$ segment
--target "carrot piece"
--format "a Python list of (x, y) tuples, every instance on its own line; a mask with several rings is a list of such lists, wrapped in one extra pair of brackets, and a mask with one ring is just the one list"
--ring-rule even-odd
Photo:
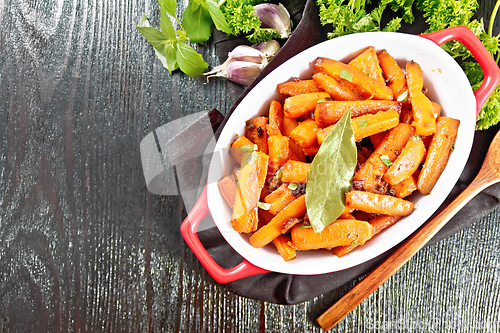
[(291, 202), (297, 198), (293, 195), (293, 191), (287, 187), (290, 184), (282, 184), (279, 188), (274, 191), (264, 198), (264, 202), (272, 204), (268, 210), (272, 215), (275, 215), (284, 208)]
[(433, 115), (433, 107), (431, 102), (422, 91), (423, 87), (423, 73), (418, 63), (412, 61), (406, 63), (406, 78), (407, 80), (409, 100), (412, 106), (413, 114), (413, 120), (412, 124), (416, 129), (417, 134), (423, 136), (427, 136), (436, 132), (436, 120)]
[(400, 122), (402, 123), (411, 124), (413, 120), (413, 111), (411, 108), (411, 104), (409, 103), (404, 103), (400, 116)]
[(383, 84), (385, 84), (385, 82), (382, 71), (376, 51), (373, 46), (369, 46), (360, 54), (353, 59), (348, 64)]
[(393, 100), (394, 98), (392, 90), (388, 87), (356, 69), (348, 65), (338, 61), (326, 58), (318, 57), (314, 62), (314, 67), (317, 72), (323, 72), (335, 78), (336, 80), (344, 82), (344, 76), (362, 97), (369, 99)]
[(272, 203), (274, 202), (287, 193), (291, 193), (293, 191), (288, 188), (288, 184), (285, 184), (283, 183), (274, 191), (270, 193), (264, 198), (264, 202), (267, 203)]
[(435, 102), (431, 101), (432, 107), (432, 112), (435, 119), (436, 117), (436, 119), (441, 115), (441, 111), (442, 109), (441, 105)]
[(305, 147), (302, 148), (303, 151), (305, 155), (309, 156), (311, 155), (315, 155), (317, 154), (319, 150), (319, 146), (318, 142), (314, 142), (311, 146)]
[(301, 80), (296, 78), (290, 81), (278, 84), (278, 91), (282, 94), (293, 96), (308, 93), (317, 92), (321, 92), (323, 91), (318, 84), (318, 83), (311, 79), (307, 80)]
[(255, 144), (257, 144), (259, 150), (267, 154), (268, 150), (267, 141), (268, 136), (267, 131), (267, 127), (268, 117), (256, 117), (246, 121), (245, 132), (245, 136), (251, 141)]
[(296, 119), (294, 118), (290, 118), (285, 116), (283, 120), (283, 127), (282, 134), (286, 136), (289, 136), (291, 132), (294, 128), (298, 126), (298, 123)]
[(337, 220), (318, 233), (314, 232), (313, 227), (305, 228), (298, 225), (294, 226), (291, 232), (291, 240), (296, 249), (301, 251), (325, 248), (329, 249), (337, 246), (348, 245), (354, 242), (363, 244), (372, 236), (373, 230), (372, 225), (365, 221), (361, 221), (350, 219), (343, 219), (341, 220)]
[(382, 50), (378, 56), (379, 62), (383, 72), (384, 77), (388, 80), (387, 86), (392, 90), (395, 97), (397, 99), (407, 91), (407, 86), (405, 76), (402, 70), (399, 66), (396, 61), (386, 50)]
[(283, 171), (281, 179), (283, 182), (294, 183), (306, 183), (310, 167), (311, 164), (292, 160), (288, 160), (283, 167)]
[(385, 137), (387, 135), (388, 131), (384, 131), (384, 132), (377, 133), (370, 136), (370, 140), (372, 143), (373, 147), (378, 147)]
[(276, 215), (270, 222), (259, 229), (249, 238), (251, 245), (257, 248), (263, 247), (271, 242), (275, 238), (280, 235), (283, 227), (288, 221), (290, 219), (304, 216), (306, 212), (305, 199), (305, 195), (302, 195), (293, 201)]
[(353, 216), (350, 214), (354, 212), (354, 209), (347, 207), (345, 207), (343, 212), (341, 214), (338, 219), (347, 219), (347, 216)]
[(236, 183), (233, 178), (230, 177), (232, 176), (226, 176), (221, 179), (217, 181), (217, 184), (219, 191), (225, 200), (231, 208), (234, 206), (235, 199), (237, 192), (237, 187)]
[(258, 212), (257, 203), (260, 199), (260, 195), (266, 179), (269, 158), (265, 153), (254, 151), (245, 153), (242, 162), (242, 167), (237, 174), (237, 178), (239, 186), (235, 200), (231, 223), (235, 231), (247, 233), (257, 230), (258, 222)]
[(290, 155), (289, 142), (290, 139), (288, 137), (280, 135), (273, 135), (268, 138), (269, 156), (269, 169), (268, 174), (273, 176), (283, 164), (288, 160)]
[(273, 240), (273, 242), (277, 249), (279, 254), (280, 254), (285, 261), (289, 261), (295, 259), (296, 257), (296, 250), (287, 244), (291, 241), (290, 236), (286, 235), (281, 235), (279, 236)]
[[(373, 232), (372, 237), (379, 233), (383, 230), (391, 226), (400, 220), (403, 217), (397, 216), (392, 216), (382, 215), (370, 220), (369, 222), (373, 227)], [(341, 257), (355, 249), (362, 244), (355, 243), (350, 245), (335, 247), (332, 252), (339, 257)]]
[(351, 191), (346, 193), (346, 199), (345, 197), (346, 206), (369, 213), (390, 215), (393, 216), (407, 216), (413, 211), (414, 205), (412, 202), (399, 198), (388, 195), (374, 193), (361, 191)]
[(391, 186), (399, 183), (413, 174), (424, 159), (426, 151), (423, 141), (415, 134), (407, 143), (392, 165), (391, 165), (383, 177)]
[(433, 137), (421, 172), (419, 176), (417, 185), (420, 192), (424, 194), (430, 194), (433, 188), (444, 169), (448, 161), (450, 153), (453, 148), (457, 133), (460, 121), (449, 117), (439, 117), (437, 121), (437, 130)]
[(273, 100), (272, 100), (270, 104), (269, 111), (269, 123), (267, 126), (267, 131), (269, 136), (276, 135), (281, 135), (283, 127), (283, 118), (284, 116), (282, 108), (280, 102)]
[(297, 118), (305, 116), (314, 111), (316, 107), (318, 100), (329, 98), (331, 96), (325, 92), (315, 92), (313, 93), (308, 93), (289, 97), (285, 99), (284, 106), (284, 112), (286, 117)]
[(417, 186), (417, 180), (415, 176), (411, 175), (400, 182), (396, 184), (392, 185), (392, 187), (395, 193), (395, 196), (399, 198), (403, 198), (408, 196), (412, 193), (418, 189)]
[(317, 82), (321, 88), (331, 96), (334, 100), (345, 101), (349, 101), (362, 100), (363, 98), (353, 89), (348, 85), (342, 82), (336, 80), (332, 77), (324, 73), (318, 72), (313, 75), (313, 80)]
[(289, 143), (290, 153), (291, 151), (290, 159), (302, 162), (306, 162), (307, 160), (303, 150), (302, 149), (299, 145), (292, 140), (290, 140)]
[(367, 100), (363, 101), (327, 101), (322, 103), (318, 103), (315, 110), (314, 117), (318, 127), (325, 127), (337, 123), (341, 118), (344, 113), (350, 109), (352, 118), (368, 114), (375, 114), (381, 111), (393, 110), (398, 112), (398, 118), (402, 107), (402, 103), (397, 101), (375, 100)]
[(352, 128), (354, 133), (355, 141), (360, 141), (364, 138), (382, 132), (389, 130), (395, 127), (399, 124), (399, 113), (396, 111), (390, 110), (388, 111), (381, 111), (375, 114), (369, 114), (357, 117), (352, 119)]
[(291, 138), (302, 148), (310, 146), (316, 141), (316, 134), (318, 127), (313, 119), (309, 118), (299, 123), (299, 125), (292, 130), (290, 134), (290, 138)]
[(254, 143), (244, 136), (240, 134), (237, 138), (232, 144), (229, 152), (231, 156), (234, 160), (240, 164), (243, 156), (246, 151), (246, 149), (241, 149), (244, 147), (248, 147), (254, 144)]
[(389, 131), (385, 138), (355, 174), (353, 184), (356, 189), (362, 189), (366, 191), (377, 193), (386, 193), (388, 188), (387, 183), (382, 178), (388, 168), (381, 158), (381, 157), (385, 155), (393, 162), (401, 151), (414, 132), (414, 128), (407, 124), (400, 123), (399, 125)]

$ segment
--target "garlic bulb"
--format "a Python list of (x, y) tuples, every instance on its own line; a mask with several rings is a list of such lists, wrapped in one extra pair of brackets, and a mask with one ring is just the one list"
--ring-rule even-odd
[(255, 14), (258, 16), (262, 23), (261, 26), (263, 28), (271, 28), (277, 30), (280, 34), (281, 38), (288, 38), (291, 34), (291, 23), (290, 16), (288, 12), (285, 7), (281, 3), (277, 5), (269, 3), (265, 3), (254, 6), (255, 10)]
[(234, 82), (238, 83), (242, 85), (247, 86), (258, 76), (264, 66), (263, 64), (258, 64), (253, 62), (243, 61), (233, 61), (227, 65), (224, 69), (215, 73), (205, 73), (205, 75), (210, 74), (206, 78), (215, 77), (224, 77)]

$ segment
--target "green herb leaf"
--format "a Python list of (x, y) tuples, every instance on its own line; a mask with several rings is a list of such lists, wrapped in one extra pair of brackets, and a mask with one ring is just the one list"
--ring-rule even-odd
[(403, 101), (407, 101), (408, 95), (408, 91), (407, 89), (404, 93), (399, 96), (398, 95), (397, 101), (401, 102)]
[(413, 141), (417, 141), (421, 138), (417, 135), (413, 135), (412, 138)]
[(389, 155), (381, 155), (380, 158), (385, 165), (387, 166), (391, 166), (393, 164), (392, 160), (387, 156)]
[(288, 187), (290, 190), (294, 190), (298, 188), (298, 184), (296, 183), (290, 183), (288, 186)]
[(199, 4), (194, 2), (190, 2), (184, 11), (183, 16), (183, 24), (189, 38), (191, 42), (195, 43), (199, 43), (207, 41), (211, 37), (212, 27), (213, 21), (209, 12), (203, 6)]
[(450, 148), (452, 151), (455, 150), (455, 147), (454, 142)]
[(269, 203), (261, 202), (257, 202), (257, 206), (262, 209), (265, 210), (269, 210), (271, 206), (271, 204)]
[(147, 18), (144, 14), (141, 19), (138, 23), (136, 27), (139, 31), (144, 37), (155, 49), (161, 53), (163, 53), (165, 48), (165, 37), (162, 32), (155, 28), (151, 27)]
[(204, 8), (208, 11), (215, 25), (216, 29), (223, 32), (227, 34), (231, 34), (231, 30), (228, 23), (224, 17), (216, 2), (212, 0), (206, 0), (204, 4)]
[(253, 151), (258, 150), (258, 148), (257, 144), (251, 144), (244, 146), (240, 147), (241, 150), (245, 153), (249, 151)]
[(350, 82), (352, 82), (353, 78), (353, 74), (343, 69), (342, 69), (340, 73), (340, 78), (344, 79)]
[(305, 225), (303, 224), (297, 227), (299, 229), (308, 228), (312, 228), (312, 225)]
[(169, 14), (174, 17), (176, 16), (176, 0), (159, 0), (159, 2), (161, 9), (165, 11)]
[(350, 190), (353, 176), (357, 161), (357, 151), (351, 123), (351, 113), (349, 109), (334, 127), (322, 144), (311, 165), (306, 186), (306, 205), (309, 218), (315, 232), (320, 232), (327, 226), (335, 221), (343, 211), (345, 207), (345, 193)]
[(283, 168), (280, 168), (278, 171), (277, 176), (275, 176), (279, 179), (283, 178), (282, 177), (283, 172)]
[(322, 103), (327, 101), (325, 99), (321, 99), (316, 102), (318, 103)]
[(366, 127), (368, 124), (367, 120), (363, 119), (362, 119), (357, 122), (358, 126), (362, 129)]
[(351, 245), (359, 245), (360, 244), (358, 240), (356, 240), (352, 242)]
[(155, 49), (156, 54), (162, 63), (164, 67), (168, 69), (170, 74), (175, 70), (179, 68), (176, 58), (176, 51), (174, 45), (170, 44), (169, 44), (165, 46), (165, 54), (163, 54), (159, 52)]
[(180, 69), (189, 76), (194, 77), (201, 75), (208, 66), (208, 64), (203, 60), (202, 56), (198, 53), (190, 46), (184, 43), (175, 43), (176, 51), (176, 59)]

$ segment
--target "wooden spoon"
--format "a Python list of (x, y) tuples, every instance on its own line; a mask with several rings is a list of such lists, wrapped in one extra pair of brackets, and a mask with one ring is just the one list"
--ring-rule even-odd
[(469, 186), (442, 211), (414, 234), (383, 262), (318, 318), (317, 321), (323, 330), (327, 331), (334, 327), (337, 323), (355, 308), (367, 297), (371, 294), (401, 267), (427, 243), (453, 216), (475, 196), (490, 185), (500, 182), (500, 131), (495, 136), (489, 148), (482, 166), (478, 174)]

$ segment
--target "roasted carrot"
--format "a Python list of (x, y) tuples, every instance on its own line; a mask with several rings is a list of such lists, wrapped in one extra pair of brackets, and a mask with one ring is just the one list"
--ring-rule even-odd
[(352, 118), (368, 114), (375, 114), (381, 111), (393, 110), (398, 112), (398, 117), (401, 110), (402, 102), (379, 100), (366, 100), (364, 101), (327, 101), (322, 103), (318, 103), (315, 110), (314, 117), (318, 127), (326, 127), (338, 122), (344, 113), (350, 110)]
[(302, 149), (304, 153), (304, 154), (309, 156), (311, 155), (315, 155), (318, 153), (319, 149), (320, 146), (319, 146), (318, 142), (314, 142), (311, 146), (303, 147)]
[(366, 191), (383, 194), (387, 192), (388, 188), (387, 184), (382, 178), (389, 167), (383, 162), (389, 160), (392, 162), (394, 161), (414, 132), (414, 128), (407, 124), (400, 123), (399, 125), (389, 131), (385, 138), (355, 174), (353, 184), (356, 189), (362, 189)]
[(370, 137), (370, 141), (372, 142), (373, 147), (378, 147), (383, 140), (387, 134), (387, 131), (382, 132), (371, 135)]
[(296, 257), (296, 250), (288, 245), (290, 241), (290, 236), (286, 235), (281, 235), (279, 236), (273, 240), (273, 242), (277, 249), (279, 254), (280, 254), (285, 261), (289, 261), (295, 259)]
[(269, 136), (268, 140), (269, 154), (269, 168), (268, 175), (274, 175), (278, 169), (290, 158), (289, 138), (285, 136), (279, 135), (272, 135), (274, 136)]
[(306, 183), (310, 167), (310, 164), (297, 161), (290, 160), (285, 163), (283, 167), (283, 171), (281, 179), (283, 182), (294, 183)]
[(417, 186), (417, 179), (415, 175), (411, 175), (400, 182), (391, 186), (394, 191), (396, 197), (401, 198), (405, 198), (418, 189)]
[(392, 90), (395, 97), (397, 99), (407, 91), (407, 88), (405, 76), (403, 72), (399, 66), (396, 61), (386, 50), (382, 50), (378, 55), (378, 57), (385, 79), (388, 80), (387, 86)]
[(229, 152), (231, 156), (234, 160), (240, 164), (243, 156), (246, 151), (250, 150), (254, 150), (252, 146), (254, 145), (254, 143), (244, 136), (240, 134), (237, 138), (232, 144)]
[(280, 102), (274, 100), (270, 102), (269, 113), (269, 123), (267, 126), (267, 132), (269, 136), (276, 135), (280, 135), (282, 134), (283, 126), (283, 120), (284, 116), (282, 108)]
[[(385, 229), (391, 226), (397, 222), (403, 217), (399, 216), (394, 216), (382, 215), (370, 220), (369, 222), (373, 227), (373, 233), (371, 238)], [(339, 257), (341, 257), (355, 249), (357, 247), (361, 245), (360, 243), (355, 243), (350, 245), (334, 247), (333, 253)]]
[[(282, 184), (278, 189), (269, 195), (265, 197), (265, 202), (272, 204), (268, 210), (272, 215), (276, 215), (289, 204), (296, 199), (296, 196), (294, 195), (292, 190), (288, 188), (288, 184)], [(271, 199), (270, 195), (273, 195)]]
[(287, 193), (291, 193), (293, 191), (288, 188), (288, 184), (282, 183), (277, 189), (265, 196), (264, 201), (266, 203), (272, 203), (274, 202)]
[(289, 143), (290, 153), (291, 151), (290, 159), (302, 162), (306, 162), (306, 160), (307, 160), (303, 150), (302, 149), (299, 145), (292, 140), (290, 140)]
[(294, 118), (290, 118), (285, 116), (283, 120), (283, 123), (282, 134), (286, 136), (289, 136), (291, 132), (294, 128), (298, 126), (298, 123), (296, 119)]
[(360, 141), (364, 138), (382, 132), (389, 130), (395, 127), (399, 124), (399, 113), (396, 111), (390, 110), (388, 111), (381, 111), (375, 114), (368, 114), (357, 117), (352, 119), (352, 127), (354, 134), (355, 141)]
[(332, 77), (324, 73), (317, 72), (313, 76), (313, 80), (317, 82), (321, 88), (331, 96), (334, 100), (343, 101), (349, 101), (362, 100), (363, 98), (350, 86), (342, 82), (336, 80)]
[(313, 227), (302, 227), (298, 225), (294, 226), (291, 232), (291, 239), (294, 246), (301, 251), (325, 248), (330, 249), (337, 246), (348, 245), (354, 243), (352, 242), (363, 244), (372, 236), (373, 230), (372, 225), (365, 221), (361, 221), (350, 219), (344, 219), (342, 220), (337, 220), (318, 233), (314, 232)]
[(267, 141), (268, 134), (267, 133), (267, 129), (268, 117), (256, 117), (246, 121), (245, 132), (245, 136), (251, 141), (255, 144), (257, 144), (259, 150), (267, 154), (268, 150)]
[(399, 198), (394, 197), (389, 195), (385, 195), (361, 191), (348, 191), (345, 200), (347, 206), (351, 208), (369, 213), (390, 215), (393, 216), (407, 216), (413, 211), (414, 205), (412, 202)]
[(290, 138), (292, 139), (302, 148), (311, 146), (316, 140), (316, 134), (318, 127), (313, 119), (309, 118), (299, 123), (299, 125), (292, 130), (290, 134)]
[(428, 150), (426, 158), (419, 176), (417, 185), (420, 192), (424, 194), (430, 194), (433, 188), (444, 169), (447, 163), (456, 138), (460, 121), (449, 117), (439, 117), (437, 121), (437, 130), (433, 137)]
[(373, 46), (369, 46), (360, 54), (353, 59), (348, 64), (376, 80), (382, 84), (385, 84), (385, 80), (383, 76), (382, 69), (379, 62), (375, 48)]
[(267, 224), (262, 227), (255, 232), (249, 239), (251, 245), (257, 248), (262, 247), (268, 244), (275, 238), (280, 235), (283, 227), (287, 222), (290, 219), (298, 217), (302, 217), (306, 212), (305, 199), (305, 195), (301, 195), (282, 210)]
[(433, 114), (433, 107), (431, 102), (422, 91), (423, 87), (423, 73), (418, 63), (412, 61), (406, 63), (406, 77), (408, 88), (408, 94), (409, 100), (412, 106), (413, 114), (413, 120), (412, 124), (416, 129), (417, 134), (423, 136), (427, 136), (436, 132), (436, 120)]
[(236, 183), (232, 177), (230, 176), (226, 176), (217, 181), (217, 184), (219, 191), (225, 200), (231, 208), (234, 206), (235, 199), (237, 192), (237, 187)]
[(426, 150), (423, 142), (418, 135), (414, 135), (407, 143), (392, 165), (388, 169), (383, 178), (391, 185), (398, 184), (406, 178), (411, 176), (419, 166), (425, 157)]
[(317, 92), (321, 92), (323, 91), (318, 84), (318, 83), (311, 79), (306, 80), (302, 80), (295, 78), (290, 81), (278, 84), (278, 89), (281, 94), (292, 96), (308, 93)]
[(323, 72), (333, 77), (337, 80), (342, 81), (344, 80), (349, 82), (356, 90), (362, 96), (367, 99), (372, 99), (393, 100), (394, 97), (391, 89), (385, 85), (379, 82), (349, 65), (331, 59), (319, 57), (314, 62), (315, 72)]
[(314, 111), (316, 107), (317, 102), (320, 100), (329, 98), (331, 96), (325, 92), (315, 92), (313, 93), (308, 93), (289, 97), (285, 99), (284, 106), (284, 113), (286, 117), (295, 118), (303, 117)]

